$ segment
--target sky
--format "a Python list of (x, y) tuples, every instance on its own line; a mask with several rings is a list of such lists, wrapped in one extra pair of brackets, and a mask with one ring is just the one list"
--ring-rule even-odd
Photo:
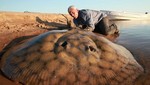
[(124, 11), (129, 12), (139, 12), (141, 13), (150, 12), (150, 0), (0, 0), (0, 11), (5, 11), (22, 12), (26, 11), (33, 12), (50, 13), (67, 13), (67, 10), (70, 5), (74, 5), (75, 6), (79, 9), (85, 9), (102, 10), (118, 11), (120, 12)]

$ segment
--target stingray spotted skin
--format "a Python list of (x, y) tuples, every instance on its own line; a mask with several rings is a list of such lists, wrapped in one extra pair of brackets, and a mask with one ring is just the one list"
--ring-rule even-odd
[(123, 47), (112, 42), (101, 36), (98, 36), (91, 32), (86, 32), (77, 30), (73, 30), (71, 31), (57, 32), (51, 31), (53, 32), (48, 32), (38, 36), (20, 45), (16, 46), (8, 51), (9, 52), (6, 52), (2, 58), (2, 64), (1, 69), (4, 74), (11, 79), (15, 81), (20, 82), (23, 84), (34, 85), (133, 85), (134, 81), (143, 73), (143, 69), (136, 61), (128, 50)]

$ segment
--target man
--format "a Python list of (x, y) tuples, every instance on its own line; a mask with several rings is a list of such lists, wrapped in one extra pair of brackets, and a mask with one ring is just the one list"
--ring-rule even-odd
[(87, 31), (91, 31), (99, 33), (104, 35), (108, 35), (112, 34), (117, 33), (119, 32), (115, 24), (111, 24), (110, 26), (110, 22), (107, 16), (107, 15), (100, 11), (86, 9), (78, 10), (75, 6), (71, 6), (68, 8), (68, 12), (73, 18), (73, 20), (76, 26), (80, 27), (82, 29)]

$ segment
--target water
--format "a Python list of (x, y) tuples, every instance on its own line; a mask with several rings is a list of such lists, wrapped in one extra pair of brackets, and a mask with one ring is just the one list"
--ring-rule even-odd
[[(117, 25), (120, 30), (120, 36), (117, 38), (116, 43), (120, 44), (127, 48), (134, 56), (137, 61), (144, 67), (146, 75), (144, 76), (146, 81), (147, 80), (150, 80), (150, 78), (147, 77), (150, 76), (150, 21), (117, 21), (116, 23)], [(149, 83), (149, 85), (150, 85), (150, 81), (148, 81)]]

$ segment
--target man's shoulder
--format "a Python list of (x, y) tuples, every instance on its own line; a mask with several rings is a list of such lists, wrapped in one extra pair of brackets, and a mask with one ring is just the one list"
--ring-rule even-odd
[(86, 9), (85, 9), (80, 10), (81, 13), (87, 13), (85, 14), (90, 13), (96, 13), (94, 12), (98, 13), (102, 13), (100, 12), (102, 11), (98, 10)]
[(82, 16), (86, 17), (84, 16), (88, 15), (87, 16), (91, 13), (92, 13), (92, 10), (88, 9), (83, 9), (79, 11), (79, 15)]
[(80, 11), (84, 13), (90, 12), (94, 10), (88, 9), (81, 9)]
[(88, 10), (86, 9), (80, 9), (82, 10), (79, 10), (79, 13), (83, 14), (81, 13), (87, 13)]

